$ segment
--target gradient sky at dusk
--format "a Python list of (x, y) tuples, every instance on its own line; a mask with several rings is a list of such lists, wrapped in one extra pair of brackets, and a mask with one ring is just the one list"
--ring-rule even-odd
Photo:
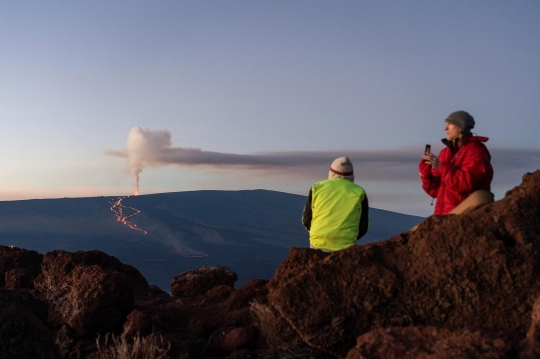
[(133, 182), (123, 153), (129, 131), (134, 127), (170, 133), (172, 150), (199, 149), (221, 158), (240, 155), (269, 156), (275, 165), (240, 166), (216, 163), (201, 165), (191, 163), (147, 164), (140, 176), (141, 194), (210, 189), (268, 189), (307, 195), (310, 185), (327, 177), (329, 163), (336, 157), (347, 154), (354, 162), (357, 182), (366, 189), (372, 207), (425, 216), (433, 211), (430, 198), (421, 190), (416, 167), (425, 143), (431, 143), (435, 153), (441, 149), (445, 117), (454, 110), (467, 110), (478, 122), (473, 132), (490, 138), (487, 146), (491, 150), (495, 172), (493, 188), (497, 200), (520, 182), (523, 174), (540, 168), (540, 1), (509, 1), (206, 1), (103, 1), (71, 2), (5, 1), (0, 3), (0, 185), (0, 200), (133, 194)]

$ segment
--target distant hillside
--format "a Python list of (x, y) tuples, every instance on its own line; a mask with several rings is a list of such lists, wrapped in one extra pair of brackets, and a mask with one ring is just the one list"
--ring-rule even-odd
[[(264, 190), (245, 190), (241, 191), (204, 191), (182, 192), (124, 197), (119, 203), (120, 197), (72, 198), (0, 202), (0, 244), (33, 250), (43, 253), (56, 249), (71, 251), (99, 249), (118, 258), (123, 262), (135, 266), (147, 279), (150, 284), (154, 284), (165, 290), (169, 290), (172, 277), (187, 270), (207, 265), (220, 265), (233, 269), (239, 276), (237, 287), (252, 279), (270, 279), (281, 261), (286, 258), (291, 247), (308, 247), (308, 234), (301, 224), (301, 214), (306, 200), (304, 196)], [(371, 228), (359, 244), (363, 244), (389, 238), (406, 230), (421, 222), (424, 218), (371, 208), (370, 212)], [(116, 220), (119, 216), (126, 217), (126, 224)]]

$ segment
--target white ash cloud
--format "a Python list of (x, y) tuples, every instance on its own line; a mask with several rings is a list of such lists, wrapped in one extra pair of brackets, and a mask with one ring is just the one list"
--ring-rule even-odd
[[(132, 175), (136, 193), (138, 193), (140, 175), (144, 168), (174, 165), (185, 167), (204, 166), (221, 169), (247, 170), (254, 176), (285, 176), (292, 179), (324, 179), (331, 163), (337, 157), (348, 156), (353, 163), (357, 179), (365, 181), (380, 181), (400, 183), (418, 181), (417, 165), (423, 152), (423, 146), (373, 151), (352, 150), (330, 151), (290, 151), (241, 154), (207, 151), (198, 148), (178, 147), (172, 145), (171, 134), (168, 130), (153, 130), (136, 127), (129, 132), (125, 150), (106, 150), (107, 155), (126, 158)], [(500, 174), (502, 183), (540, 167), (540, 149), (505, 149), (488, 147), (492, 155), (496, 178)]]

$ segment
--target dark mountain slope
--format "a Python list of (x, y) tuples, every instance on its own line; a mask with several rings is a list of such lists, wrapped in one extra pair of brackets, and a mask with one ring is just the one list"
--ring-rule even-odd
[[(123, 262), (137, 267), (150, 283), (169, 291), (171, 278), (184, 271), (206, 265), (222, 265), (234, 270), (239, 274), (238, 286), (253, 278), (262, 279), (271, 278), (280, 262), (286, 258), (291, 247), (308, 247), (308, 234), (302, 226), (300, 219), (305, 200), (304, 196), (264, 190), (247, 190), (243, 191), (200, 191), (168, 193), (126, 197), (114, 211), (123, 213), (131, 224), (148, 233), (130, 228), (118, 220), (111, 207), (120, 197), (71, 198), (0, 202), (0, 244), (11, 245), (44, 253), (57, 249), (70, 251), (98, 249), (118, 258)], [(421, 222), (424, 218), (375, 209), (370, 209), (371, 228), (360, 244), (378, 241), (400, 233)]]

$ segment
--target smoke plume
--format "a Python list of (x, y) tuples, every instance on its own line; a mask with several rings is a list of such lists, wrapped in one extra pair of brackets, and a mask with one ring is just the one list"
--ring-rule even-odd
[(139, 127), (135, 127), (129, 132), (126, 145), (128, 164), (132, 177), (135, 190), (135, 195), (139, 195), (139, 184), (140, 174), (146, 164), (151, 164), (159, 159), (161, 153), (167, 148), (171, 146), (171, 136), (169, 131), (152, 131), (148, 129), (143, 129)]
[[(311, 180), (316, 181), (324, 179), (333, 160), (341, 156), (348, 156), (353, 163), (357, 181), (370, 181), (400, 183), (418, 183), (417, 165), (423, 152), (423, 146), (373, 151), (352, 150), (332, 151), (298, 151), (239, 154), (207, 151), (197, 148), (173, 147), (171, 141), (171, 133), (167, 130), (153, 130), (136, 127), (129, 132), (125, 150), (107, 150), (106, 155), (127, 158), (135, 189), (135, 194), (139, 194), (139, 177), (144, 168), (172, 165), (187, 167), (194, 166), (206, 166), (223, 169), (249, 170), (252, 175), (279, 176), (292, 180)], [(540, 153), (538, 149), (530, 150), (490, 148), (497, 173), (506, 172), (503, 182), (515, 183), (515, 177), (520, 176), (527, 171), (538, 168)]]

